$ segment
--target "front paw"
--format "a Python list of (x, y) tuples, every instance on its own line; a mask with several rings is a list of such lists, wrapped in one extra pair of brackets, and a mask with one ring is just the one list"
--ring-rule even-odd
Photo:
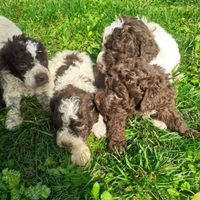
[(127, 145), (126, 140), (113, 140), (111, 139), (109, 140), (108, 149), (112, 151), (116, 149), (121, 155), (125, 149)]
[(199, 138), (200, 137), (200, 133), (197, 131), (193, 129), (190, 128), (185, 132), (186, 133), (181, 135), (186, 138), (191, 138), (192, 135), (194, 138)]
[(77, 165), (82, 166), (87, 165), (85, 164), (89, 161), (91, 154), (89, 148), (87, 146), (83, 146), (85, 147), (82, 147), (74, 149), (71, 150), (71, 162)]
[(6, 119), (5, 128), (9, 130), (14, 130), (15, 128), (15, 126), (17, 126), (21, 125), (23, 121), (21, 117), (15, 117), (11, 118), (8, 118)]
[(106, 126), (103, 120), (102, 114), (101, 116), (99, 113), (99, 117), (98, 122), (93, 125), (92, 130), (92, 131), (97, 138), (101, 138), (106, 137)]

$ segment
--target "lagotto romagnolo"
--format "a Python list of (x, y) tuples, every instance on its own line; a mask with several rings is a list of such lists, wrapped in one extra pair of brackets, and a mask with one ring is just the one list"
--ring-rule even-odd
[[(31, 96), (36, 95), (38, 99), (42, 104), (45, 109), (49, 109), (49, 103), (51, 99), (51, 109), (55, 125), (58, 127), (57, 136), (57, 142), (58, 146), (71, 149), (72, 156), (71, 157), (72, 162), (78, 165), (85, 165), (90, 158), (90, 150), (85, 144), (91, 130), (97, 138), (106, 136), (106, 127), (101, 116), (95, 108), (94, 101), (94, 93), (96, 93), (98, 84), (103, 86), (105, 81), (99, 78), (100, 73), (94, 68), (90, 57), (85, 54), (67, 50), (56, 54), (49, 62), (45, 46), (40, 42), (25, 36), (14, 23), (2, 16), (0, 18), (0, 34), (1, 38), (0, 42), (1, 46), (0, 54), (1, 84), (3, 88), (3, 98), (7, 106), (12, 106), (8, 112), (5, 127), (10, 130), (23, 122), (20, 113), (20, 102), (23, 96)], [(95, 74), (97, 75), (95, 80)]]
[[(50, 104), (50, 110), (51, 108), (54, 123), (58, 129), (57, 133), (57, 137), (56, 141), (58, 146), (71, 149), (71, 162), (81, 166), (86, 164), (90, 158), (91, 155), (89, 149), (85, 144), (85, 142), (92, 131), (97, 138), (105, 137), (106, 133), (106, 127), (103, 121), (103, 117), (99, 114), (95, 108), (94, 101), (94, 95), (97, 91), (97, 87), (95, 85), (95, 71), (93, 67), (93, 64), (89, 56), (88, 57), (85, 53), (81, 53), (74, 51), (65, 50), (65, 51), (58, 53), (50, 60), (49, 64), (49, 68), (52, 76), (52, 80), (54, 83), (54, 93), (51, 99)], [(96, 76), (96, 80), (98, 79)]]
[[(102, 40), (102, 49), (97, 58), (97, 64), (100, 70), (104, 73), (109, 70), (112, 65), (117, 63), (119, 60), (136, 57), (141, 57), (145, 58), (148, 63), (152, 64), (156, 64), (164, 68), (165, 72), (171, 74), (172, 70), (176, 71), (178, 67), (180, 60), (180, 55), (177, 43), (172, 36), (163, 29), (159, 24), (152, 22), (148, 22), (144, 15), (141, 19), (138, 17), (133, 17), (122, 15), (117, 18), (113, 23), (104, 29)], [(175, 78), (180, 78), (184, 75), (182, 74)]]
[(132, 118), (133, 114), (139, 117), (146, 117), (150, 118), (154, 126), (158, 127), (160, 129), (169, 129), (172, 131), (178, 132), (181, 136), (186, 138), (199, 136), (199, 132), (188, 127), (181, 116), (176, 109), (174, 103), (177, 91), (174, 89), (170, 80), (170, 75), (164, 72), (163, 68), (157, 65), (151, 65), (143, 58), (136, 57), (132, 58), (123, 59), (114, 65), (111, 66), (111, 68), (106, 76), (105, 82), (106, 88), (104, 89), (99, 89), (95, 96), (95, 102), (98, 109), (104, 118), (108, 117), (109, 147), (110, 151), (116, 148), (120, 153), (123, 152), (126, 146), (125, 129), (126, 117)]
[(11, 130), (17, 125), (19, 126), (22, 122), (20, 111), (20, 102), (23, 96), (31, 96), (36, 95), (38, 99), (42, 104), (45, 109), (49, 108), (49, 100), (43, 97), (47, 96), (51, 96), (52, 89), (48, 88), (51, 87), (50, 76), (48, 68), (48, 57), (47, 52), (45, 47), (42, 43), (35, 40), (31, 38), (25, 36), (15, 24), (6, 18), (0, 15), (0, 43), (1, 47), (0, 52), (0, 68), (1, 74), (0, 79), (3, 90), (3, 98), (5, 102), (7, 107), (11, 105), (11, 109), (8, 111), (5, 126), (5, 128)]

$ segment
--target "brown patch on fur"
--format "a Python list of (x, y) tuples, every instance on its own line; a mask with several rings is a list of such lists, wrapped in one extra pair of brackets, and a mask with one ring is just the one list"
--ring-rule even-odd
[(106, 83), (106, 88), (98, 91), (95, 98), (96, 107), (104, 117), (107, 116), (109, 120), (108, 124), (110, 137), (109, 145), (110, 143), (109, 149), (116, 147), (119, 152), (124, 146), (125, 121), (126, 117), (130, 117), (135, 114), (139, 116), (143, 116), (144, 112), (150, 112), (154, 110), (158, 112), (151, 117), (164, 122), (167, 126), (167, 128), (173, 131), (177, 131), (182, 136), (188, 138), (190, 132), (195, 138), (199, 135), (198, 131), (188, 128), (183, 119), (178, 113), (175, 108), (174, 103), (177, 91), (173, 89), (171, 82), (169, 81), (169, 77), (162, 68), (156, 65), (149, 65), (143, 58), (132, 58), (134, 59), (123, 60), (125, 61), (113, 66), (106, 78), (105, 85)]
[(64, 62), (64, 66), (63, 64), (60, 68), (59, 67), (56, 73), (56, 77), (61, 76), (62, 76), (65, 71), (72, 65), (73, 65), (74, 60), (75, 61), (82, 62), (82, 61), (77, 55), (77, 53), (72, 53), (74, 54), (67, 55)]
[(94, 98), (93, 94), (84, 91), (71, 85), (68, 85), (66, 89), (54, 93), (54, 97), (51, 99), (50, 106), (53, 116), (53, 120), (55, 125), (58, 129), (62, 129), (63, 125), (62, 118), (62, 113), (59, 112), (59, 107), (61, 103), (61, 99), (68, 99), (75, 96), (79, 97), (79, 108), (77, 114), (78, 119), (70, 119), (70, 123), (68, 128), (70, 128), (75, 135), (83, 138), (83, 141), (86, 141), (90, 133), (91, 133), (92, 127), (98, 120), (98, 113), (95, 108), (94, 102)]

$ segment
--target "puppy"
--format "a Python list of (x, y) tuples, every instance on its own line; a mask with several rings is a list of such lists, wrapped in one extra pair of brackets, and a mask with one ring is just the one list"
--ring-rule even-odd
[[(0, 41), (3, 46), (0, 50), (0, 72), (1, 70), (0, 80), (3, 90), (3, 99), (5, 102), (7, 107), (11, 105), (11, 109), (8, 111), (5, 126), (6, 129), (11, 130), (17, 125), (19, 126), (22, 122), (22, 119), (20, 115), (20, 102), (23, 96), (31, 96), (36, 95), (39, 100), (43, 105), (45, 109), (49, 109), (49, 101), (44, 96), (51, 96), (50, 92), (52, 91), (51, 87), (51, 83), (49, 83), (50, 77), (48, 66), (48, 57), (46, 49), (44, 45), (40, 42), (28, 37), (25, 37), (25, 34), (21, 34), (21, 31), (10, 21), (3, 17), (1, 17), (3, 21), (0, 26), (3, 29), (0, 29), (0, 35), (3, 36)], [(9, 39), (12, 34), (17, 34), (12, 37), (12, 39)], [(6, 37), (7, 34), (7, 40), (5, 43)]]
[(99, 76), (95, 69), (93, 72), (93, 64), (90, 58), (85, 53), (81, 53), (74, 51), (69, 51), (67, 50), (56, 54), (54, 58), (50, 62), (49, 67), (53, 78), (54, 84), (54, 93), (51, 99), (50, 106), (52, 113), (54, 123), (58, 129), (57, 134), (57, 145), (61, 147), (71, 149), (71, 161), (76, 164), (80, 166), (85, 165), (89, 160), (91, 155), (89, 149), (85, 144), (88, 137), (91, 132), (92, 131), (97, 138), (104, 137), (106, 133), (106, 127), (103, 121), (102, 117), (95, 108), (94, 101), (94, 95), (97, 91), (97, 89), (94, 85), (96, 82), (97, 86), (99, 81), (95, 82), (94, 75), (95, 74), (97, 80)]
[(183, 119), (176, 110), (174, 104), (174, 100), (176, 96), (176, 92), (171, 84), (169, 75), (165, 73), (163, 69), (156, 65), (149, 65), (144, 58), (135, 57), (130, 59), (125, 59), (113, 66), (109, 73), (107, 74), (105, 83), (107, 88), (101, 89), (96, 93), (95, 102), (98, 109), (103, 116), (108, 118), (109, 138), (109, 149), (112, 150), (116, 147), (119, 152), (123, 152), (126, 146), (125, 131), (125, 124), (126, 118), (135, 115), (143, 117), (150, 117), (155, 126), (161, 129), (169, 129), (177, 132), (182, 136), (188, 138), (192, 134), (195, 138), (199, 135), (198, 131), (188, 128)]
[(165, 31), (159, 24), (152, 22), (147, 21), (146, 17), (138, 18), (140, 17), (133, 17), (122, 15), (115, 21), (109, 26), (105, 28), (102, 39), (102, 49), (97, 58), (97, 64), (100, 70), (104, 73), (108, 72), (110, 68), (121, 60), (128, 58), (141, 57), (145, 58), (147, 62), (152, 64), (156, 64), (163, 67), (167, 73), (171, 73), (175, 66), (177, 70), (178, 64), (180, 61), (180, 55), (177, 43), (172, 37), (172, 36)]

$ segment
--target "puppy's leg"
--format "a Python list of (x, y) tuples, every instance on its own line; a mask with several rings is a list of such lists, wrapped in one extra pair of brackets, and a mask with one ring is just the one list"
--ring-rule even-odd
[(71, 159), (72, 163), (76, 164), (77, 165), (82, 166), (86, 165), (86, 164), (89, 160), (91, 155), (90, 152), (89, 148), (86, 146), (81, 137), (77, 137), (69, 133), (68, 129), (64, 128), (66, 129), (57, 132), (57, 145), (60, 147), (67, 148), (71, 149)]
[(151, 110), (153, 111), (147, 111), (142, 114), (143, 119), (144, 118), (148, 117), (146, 118), (151, 118), (152, 123), (153, 123), (153, 125), (160, 129), (164, 130), (168, 128), (167, 127), (165, 123), (157, 119), (154, 119), (150, 117), (152, 116), (150, 115), (154, 115), (158, 112), (155, 110)]
[(119, 153), (122, 153), (125, 149), (127, 145), (125, 135), (125, 124), (126, 116), (111, 116), (109, 122), (108, 121), (109, 133), (109, 140), (108, 149), (110, 150), (114, 150), (116, 148)]
[(181, 116), (180, 116), (176, 110), (173, 106), (170, 106), (170, 107), (158, 110), (154, 119), (152, 116), (153, 120), (158, 120), (165, 123), (167, 127), (167, 128), (171, 130), (179, 133), (179, 135), (184, 136), (182, 137), (189, 138), (190, 136), (190, 134), (194, 136), (192, 137), (197, 137), (199, 134), (199, 132), (193, 129), (188, 128), (188, 127)]
[(10, 106), (11, 106), (11, 109), (8, 111), (5, 126), (6, 129), (10, 130), (15, 129), (13, 128), (17, 125), (20, 125), (22, 122), (22, 120), (20, 112), (20, 105), (21, 97), (19, 96), (12, 97), (7, 95), (8, 96), (4, 98), (7, 107)]

